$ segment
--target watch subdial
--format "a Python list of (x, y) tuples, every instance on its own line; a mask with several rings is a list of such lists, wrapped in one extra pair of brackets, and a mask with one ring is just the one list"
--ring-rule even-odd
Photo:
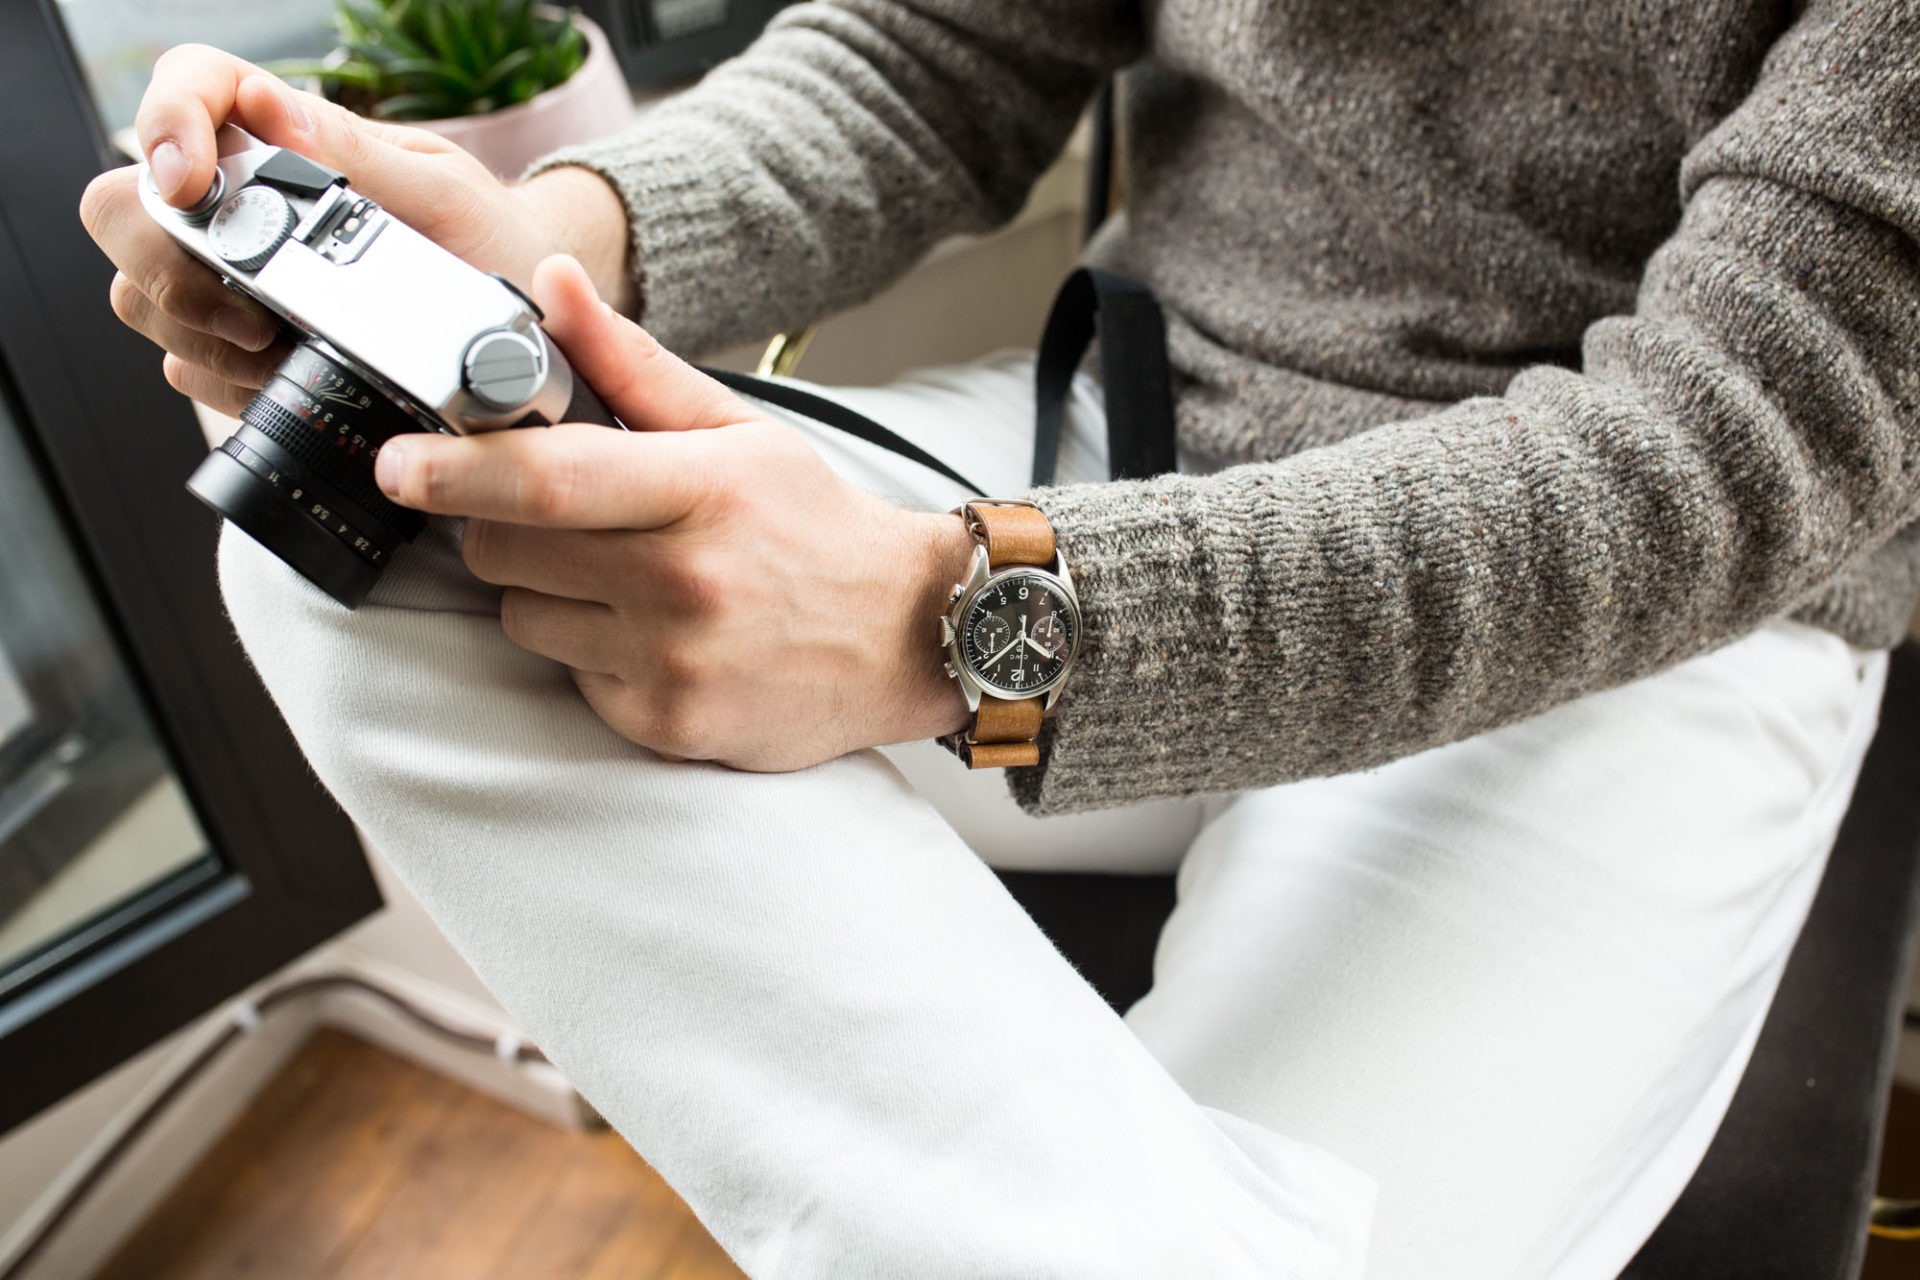
[(1065, 653), (1069, 643), (1069, 635), (1067, 627), (1057, 613), (1049, 612), (1034, 621), (1028, 632), (1036, 647), (1052, 658), (1058, 658)]
[(999, 615), (987, 614), (974, 623), (970, 634), (972, 652), (978, 655), (983, 666), (988, 665), (995, 656), (1001, 654), (1013, 640), (1013, 633), (1010, 623)]

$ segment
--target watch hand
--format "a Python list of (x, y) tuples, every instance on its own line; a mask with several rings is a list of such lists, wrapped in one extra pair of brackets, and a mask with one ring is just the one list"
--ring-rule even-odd
[(1051, 649), (1032, 636), (1028, 636), (1024, 638), (1025, 644), (1043, 656), (1051, 658), (1053, 655)]
[(984, 661), (983, 666), (990, 667), (996, 664), (1009, 652), (1019, 645), (1023, 637), (1016, 637), (998, 652)]

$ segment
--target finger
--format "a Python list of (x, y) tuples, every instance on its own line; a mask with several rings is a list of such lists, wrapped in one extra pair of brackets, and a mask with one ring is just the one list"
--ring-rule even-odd
[(501, 586), (525, 588), (577, 600), (609, 603), (609, 584), (630, 576), (626, 544), (637, 535), (627, 530), (553, 529), (470, 518), (462, 533), (462, 556), (470, 571), (483, 581)]
[(238, 417), (254, 394), (252, 390), (222, 381), (203, 368), (187, 364), (174, 354), (163, 357), (163, 371), (169, 383), (183, 394), (229, 416)]
[(546, 314), (545, 326), (567, 355), (576, 374), (596, 390), (625, 424), (636, 430), (656, 431), (714, 428), (754, 418), (754, 411), (723, 387), (667, 351), (643, 329), (601, 302), (586, 271), (572, 258), (557, 254), (542, 261), (533, 277), (533, 295)]
[(135, 130), (160, 195), (176, 207), (188, 207), (203, 198), (212, 182), (217, 158), (215, 132), (233, 113), (238, 86), (250, 74), (263, 74), (252, 64), (207, 45), (187, 44), (168, 49), (155, 63), (153, 76), (135, 117)]
[(105, 173), (90, 183), (82, 199), (80, 213), (88, 232), (134, 288), (164, 314), (189, 327), (218, 336), (255, 352), (267, 348), (280, 332), (278, 322), (258, 304), (225, 287), (214, 273), (193, 258), (151, 219), (137, 197), (137, 171), (130, 167)]
[(456, 152), (454, 144), (428, 132), (364, 119), (316, 95), (297, 90), (253, 64), (205, 45), (182, 45), (163, 53), (136, 118), (136, 130), (160, 194), (178, 207), (200, 200), (212, 181), (217, 155), (217, 129), (229, 120), (269, 145), (286, 147), (349, 175), (354, 186), (386, 204), (406, 221), (426, 194), (407, 156)]
[(529, 652), (558, 662), (580, 672), (604, 674), (612, 672), (620, 640), (615, 613), (604, 605), (549, 595), (524, 588), (508, 588), (502, 595), (501, 618), (503, 631), (514, 644)]
[(380, 449), (375, 477), (388, 498), (416, 510), (552, 528), (591, 529), (649, 529), (663, 527), (689, 514), (711, 488), (708, 465), (696, 451), (678, 448), (680, 438), (639, 435), (582, 423), (545, 429), (504, 430), (466, 438), (413, 433), (394, 438)]
[(245, 77), (236, 90), (235, 119), (262, 142), (292, 150), (346, 175), (352, 186), (419, 230), (446, 213), (439, 205), (455, 200), (459, 193), (422, 172), (421, 155), (457, 152), (453, 143), (425, 131), (366, 119), (320, 97), (294, 89), (272, 75), (260, 71)]
[(286, 354), (286, 344), (277, 344), (264, 351), (254, 351), (176, 321), (165, 314), (123, 274), (116, 274), (110, 290), (110, 301), (114, 311), (123, 322), (165, 350), (182, 358), (187, 364), (201, 366), (221, 380), (254, 390), (264, 387)]
[(593, 712), (616, 733), (651, 751), (661, 760), (671, 763), (686, 763), (691, 757), (669, 751), (656, 744), (658, 735), (652, 732), (652, 726), (637, 719), (632, 710), (630, 692), (625, 683), (614, 676), (575, 668), (570, 673), (575, 684)]
[[(278, 146), (290, 146), (297, 142), (314, 149), (309, 158), (323, 161), (369, 158), (371, 163), (392, 164), (398, 159), (392, 152), (409, 152), (415, 155), (457, 153), (461, 149), (448, 139), (424, 129), (361, 116), (323, 97), (297, 88), (272, 74), (256, 69), (242, 79), (235, 94), (234, 119), (260, 140)], [(361, 150), (371, 145), (377, 150), (368, 158)]]

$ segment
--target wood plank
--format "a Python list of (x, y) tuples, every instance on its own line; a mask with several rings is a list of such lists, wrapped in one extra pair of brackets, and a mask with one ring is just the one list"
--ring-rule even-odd
[(713, 1280), (718, 1277), (740, 1277), (745, 1280), (744, 1275), (716, 1241), (689, 1213), (687, 1229), (682, 1232), (665, 1267), (658, 1275), (657, 1280)]
[(381, 1280), (427, 1276), (463, 1280), (737, 1280), (741, 1275), (670, 1188), (616, 1135), (562, 1130), (336, 1031), (316, 1033), (93, 1280)]
[(554, 1280), (594, 1280), (597, 1267), (602, 1275), (649, 1276), (660, 1268), (681, 1228), (693, 1216), (665, 1184), (618, 1136), (607, 1132), (585, 1142), (553, 1183), (541, 1214), (500, 1258), (497, 1268), (476, 1275), (475, 1280), (518, 1280), (532, 1275)]
[(98, 1280), (324, 1280), (335, 1257), (356, 1239), (410, 1161), (411, 1154), (465, 1091), (453, 1082), (417, 1069), (383, 1070), (378, 1059), (397, 1062), (338, 1032), (318, 1032), (265, 1091), (266, 1106), (256, 1101), (102, 1271)]
[(567, 1157), (566, 1143), (550, 1142), (551, 1126), (470, 1091), (413, 1152), (395, 1185), (357, 1239), (328, 1273), (329, 1280), (408, 1280), (429, 1275), (464, 1277), (486, 1274), (499, 1256), (538, 1215)]

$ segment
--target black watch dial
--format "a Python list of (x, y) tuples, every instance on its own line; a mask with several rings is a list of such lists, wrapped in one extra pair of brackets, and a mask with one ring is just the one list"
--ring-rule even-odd
[(1060, 680), (1077, 642), (1079, 621), (1076, 608), (1055, 580), (1045, 574), (1016, 572), (994, 579), (971, 600), (959, 627), (962, 659), (972, 675), (998, 695), (1019, 698), (1046, 691)]

